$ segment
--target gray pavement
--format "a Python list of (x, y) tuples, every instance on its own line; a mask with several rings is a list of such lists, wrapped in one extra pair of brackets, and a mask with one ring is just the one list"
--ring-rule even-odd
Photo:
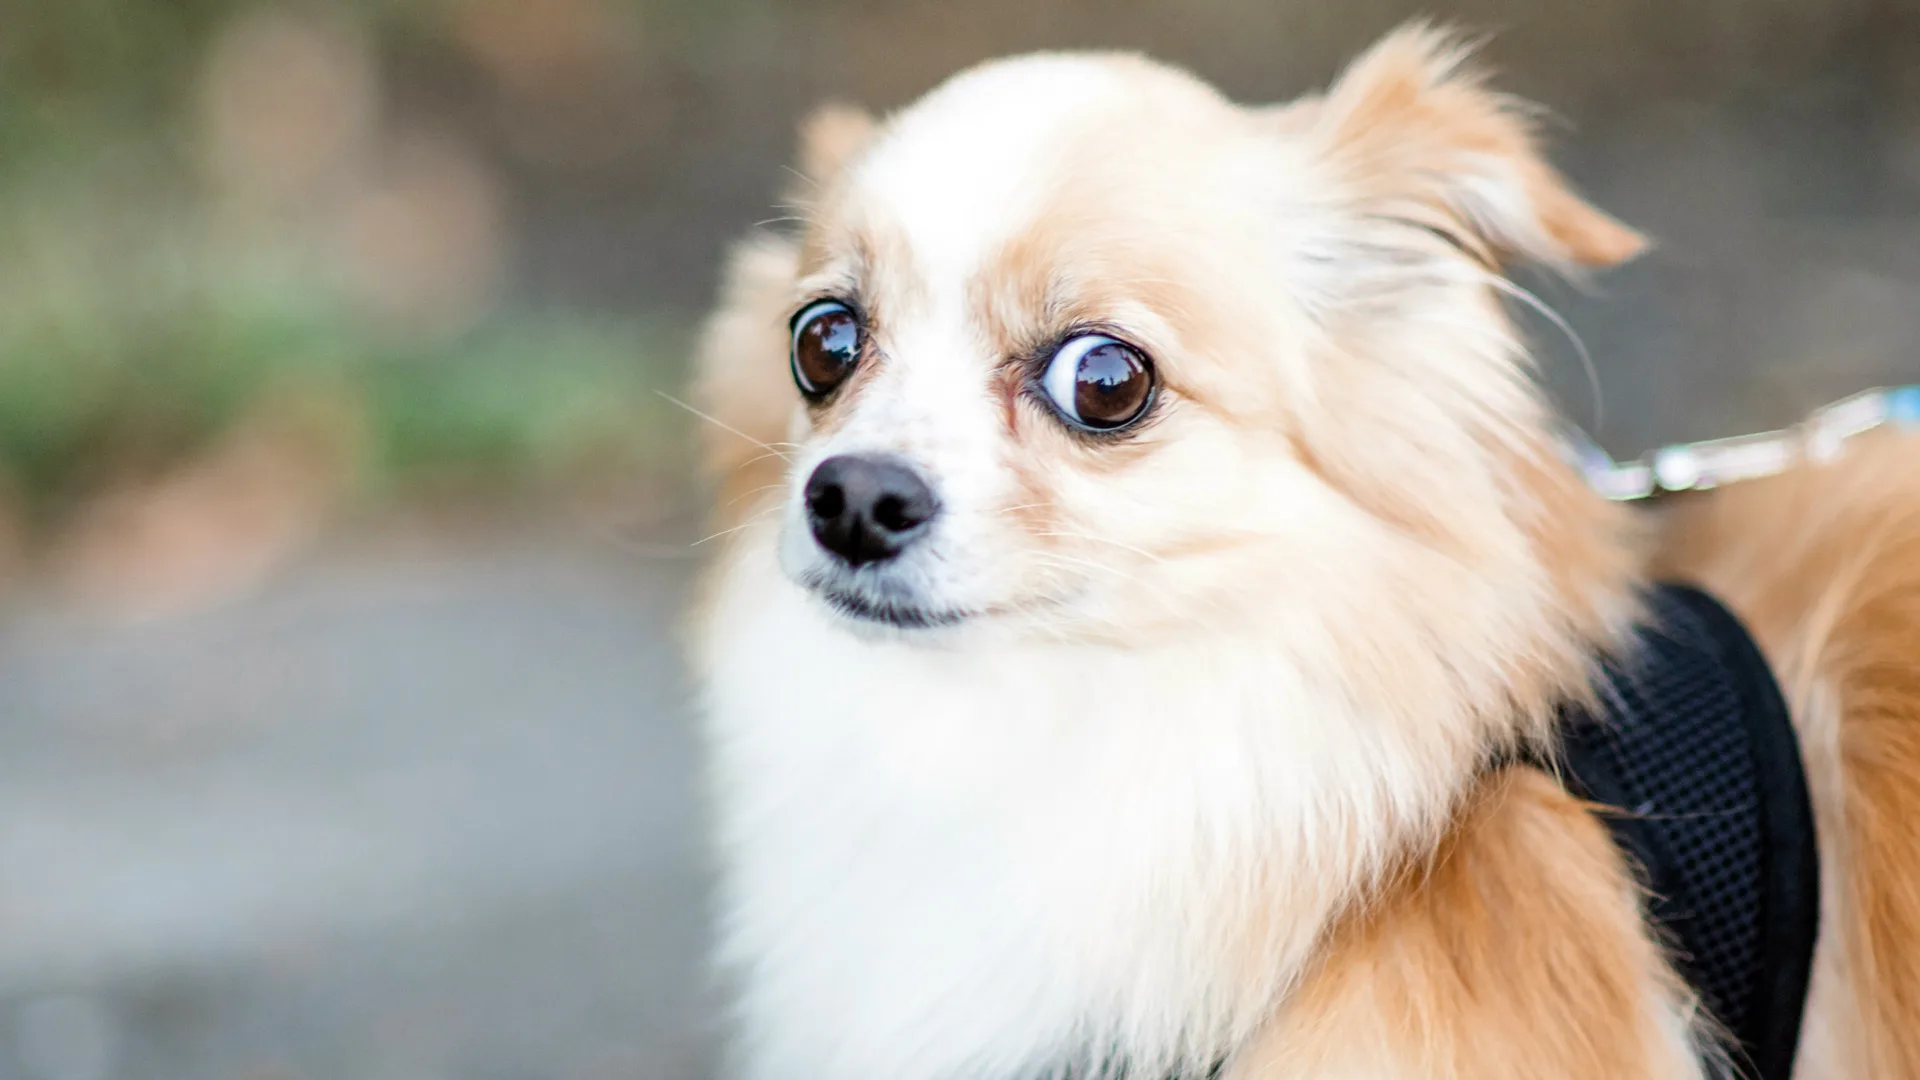
[(710, 1073), (696, 758), (671, 631), (689, 561), (650, 558), (611, 542), (528, 535), (459, 545), (402, 544), (313, 556), (250, 596), (190, 615), (133, 625), (32, 601), (15, 603), (0, 626), (0, 1077), (24, 1080), (627, 1080), (673, 1080)]

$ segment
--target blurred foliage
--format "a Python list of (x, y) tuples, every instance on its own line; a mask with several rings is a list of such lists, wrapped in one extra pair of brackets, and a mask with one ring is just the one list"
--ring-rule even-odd
[[(312, 396), (350, 419), (364, 493), (393, 493), (420, 479), (453, 474), (495, 482), (548, 482), (572, 468), (639, 467), (676, 445), (683, 419), (653, 392), (674, 383), (685, 331), (669, 319), (589, 317), (513, 301), (485, 306), (456, 328), (426, 332), (373, 316), (313, 250), (324, 221), (221, 229), (218, 185), (206, 176), (198, 121), (206, 69), (222, 29), (258, 6), (236, 0), (0, 0), (0, 266), (0, 491), (42, 522), (98, 490), (157, 473), (205, 449), (262, 402)], [(378, 47), (428, 34), (440, 3), (334, 1), (324, 15), (352, 26)]]
[(164, 468), (201, 450), (262, 402), (291, 398), (324, 401), (351, 426), (368, 491), (391, 491), (416, 479), (486, 477), (499, 482), (550, 481), (572, 468), (643, 464), (669, 454), (683, 425), (653, 390), (667, 386), (679, 336), (671, 329), (580, 318), (500, 315), (448, 340), (418, 340), (373, 332), (334, 305), (302, 297), (185, 286), (139, 307), (81, 295), (0, 324), (0, 461), (36, 513), (56, 512), (74, 497)]

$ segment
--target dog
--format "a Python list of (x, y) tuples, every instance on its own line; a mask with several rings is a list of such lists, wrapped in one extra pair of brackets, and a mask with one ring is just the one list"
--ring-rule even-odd
[(965, 71), (885, 122), (830, 106), (803, 126), (793, 233), (751, 235), (736, 252), (700, 347), (697, 378), (720, 549), (699, 590), (690, 638), (709, 747), (719, 861), (720, 961), (734, 992), (734, 1069), (752, 1080), (1159, 1078), (1682, 1078), (1741, 1072), (1743, 1060), (1654, 917), (1644, 869), (1558, 768), (1552, 748), (1569, 709), (1593, 705), (1604, 665), (1636, 650), (1653, 581), (1694, 582), (1738, 615), (1764, 654), (1791, 715), (1817, 835), (1819, 919), (1793, 1075), (1803, 1078), (1920, 1076), (1920, 439), (1891, 433), (1857, 439), (1838, 460), (1678, 499), (1654, 514), (1598, 496), (1570, 463), (1507, 307), (1513, 265), (1582, 274), (1633, 258), (1645, 240), (1574, 193), (1542, 155), (1525, 106), (1490, 89), (1456, 35), (1415, 25), (1384, 38), (1322, 93), (1278, 106), (1238, 106), (1186, 73), (1131, 55), (1041, 53)]

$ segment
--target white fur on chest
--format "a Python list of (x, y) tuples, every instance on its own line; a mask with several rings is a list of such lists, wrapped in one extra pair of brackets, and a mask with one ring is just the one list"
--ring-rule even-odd
[(1394, 811), (1435, 798), (1416, 750), (1346, 715), (1266, 649), (1196, 645), (1150, 652), (958, 642), (951, 649), (858, 641), (772, 571), (768, 557), (735, 564), (706, 627), (706, 698), (721, 833), (723, 954), (739, 984), (742, 1067), (755, 1080), (797, 1076), (833, 1080), (1014, 1076), (1110, 1045), (1149, 1068), (1207, 1058), (1261, 1019), (1367, 857), (1363, 837), (1387, 835)]

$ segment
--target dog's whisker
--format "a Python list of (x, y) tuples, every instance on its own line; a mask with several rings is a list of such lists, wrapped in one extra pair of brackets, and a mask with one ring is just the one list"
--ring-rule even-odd
[(1531, 291), (1500, 275), (1483, 272), (1480, 276), (1489, 286), (1506, 295), (1513, 298), (1540, 315), (1556, 328), (1574, 348), (1588, 382), (1593, 404), (1593, 434), (1597, 435), (1605, 421), (1603, 389), (1597, 367), (1586, 344), (1565, 318)]
[[(740, 462), (737, 468), (743, 468), (771, 458), (782, 456), (782, 452), (770, 449)], [(782, 460), (791, 460), (786, 458)]]
[(1172, 595), (1171, 590), (1160, 589), (1121, 569), (1091, 560), (1082, 559), (1053, 552), (1038, 553), (1041, 559), (1076, 567), (1101, 571), (1121, 579), (1152, 595), (1158, 600), (1165, 600)]
[(689, 559), (697, 557), (698, 553), (680, 545), (609, 538), (626, 554), (652, 559)]
[(785, 483), (775, 483), (760, 486), (738, 495), (724, 503), (722, 508), (730, 508), (739, 503), (763, 494), (769, 491), (776, 490), (786, 487)]
[(1163, 562), (1164, 558), (1145, 549), (1115, 539), (1077, 531), (1042, 531), (1034, 535), (1049, 537), (1077, 539), (1107, 544), (1131, 552), (1156, 563)]
[(816, 220), (818, 211), (816, 207), (809, 203), (803, 202), (776, 201), (772, 204), (772, 208), (795, 215), (801, 220), (811, 223)]
[(641, 540), (629, 535), (625, 529), (604, 524), (585, 523), (587, 535), (596, 542), (604, 542), (619, 550), (623, 554), (636, 555), (644, 558), (663, 559), (681, 559), (695, 557), (697, 553), (690, 551), (685, 545)]
[(757, 512), (739, 525), (713, 533), (687, 544), (688, 548), (698, 547), (710, 541), (734, 534), (754, 526), (764, 520), (771, 514), (780, 509), (776, 506)]
[(698, 418), (712, 424), (723, 431), (733, 434), (756, 446), (771, 452), (784, 460), (791, 461), (791, 455), (777, 449), (775, 445), (764, 442), (732, 426), (661, 390), (654, 392), (667, 401), (683, 409)]

